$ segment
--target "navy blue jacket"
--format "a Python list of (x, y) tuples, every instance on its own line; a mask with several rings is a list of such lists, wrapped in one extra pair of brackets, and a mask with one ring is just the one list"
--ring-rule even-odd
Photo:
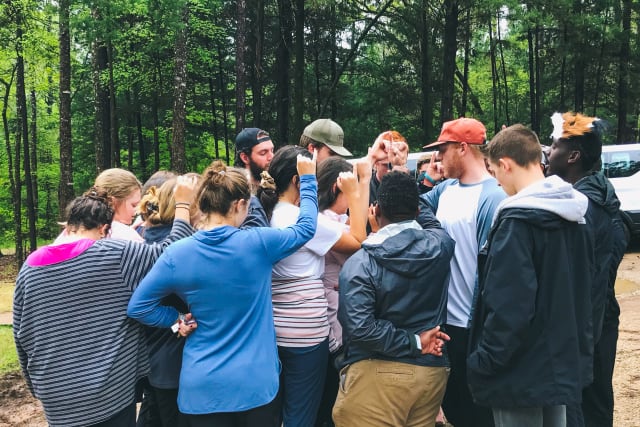
[(514, 207), (500, 211), (490, 232), (487, 243), (479, 255), (479, 297), (471, 325), (470, 354), (467, 360), (468, 381), (474, 400), (480, 405), (499, 408), (533, 407), (580, 404), (583, 387), (593, 379), (593, 342), (591, 296), (591, 284), (594, 273), (593, 243), (586, 225), (568, 221), (548, 210)]
[(585, 218), (593, 237), (596, 263), (596, 269), (593, 283), (592, 296), (594, 331), (594, 343), (599, 342), (606, 309), (614, 312), (619, 309), (615, 296), (615, 275), (611, 276), (611, 271), (616, 271), (624, 252), (620, 252), (617, 247), (621, 245), (619, 234), (615, 233), (620, 203), (610, 182), (601, 172), (595, 172), (582, 178), (574, 184), (574, 188), (589, 198), (589, 205)]
[(367, 358), (395, 361), (425, 366), (448, 366), (447, 358), (420, 354), (414, 335), (442, 324), (446, 323), (447, 303), (447, 287), (449, 276), (449, 266), (455, 243), (442, 228), (435, 227), (426, 230), (409, 228), (389, 237), (380, 244), (363, 243), (362, 248), (348, 259), (341, 271), (339, 278), (339, 289), (340, 293), (338, 317), (343, 329), (344, 352), (336, 362), (339, 368)]

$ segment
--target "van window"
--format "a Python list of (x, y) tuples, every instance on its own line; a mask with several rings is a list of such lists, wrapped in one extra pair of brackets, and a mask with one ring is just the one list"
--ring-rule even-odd
[(628, 150), (630, 151), (608, 152), (602, 152), (602, 165), (604, 174), (610, 178), (628, 177), (640, 171), (640, 150)]

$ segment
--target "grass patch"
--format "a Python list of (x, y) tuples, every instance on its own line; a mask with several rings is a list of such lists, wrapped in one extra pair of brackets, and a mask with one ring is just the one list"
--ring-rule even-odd
[(0, 282), (0, 313), (12, 311), (14, 284), (12, 283)]
[(7, 325), (0, 325), (0, 377), (8, 373), (18, 371), (19, 369), (19, 364), (13, 338), (12, 327)]

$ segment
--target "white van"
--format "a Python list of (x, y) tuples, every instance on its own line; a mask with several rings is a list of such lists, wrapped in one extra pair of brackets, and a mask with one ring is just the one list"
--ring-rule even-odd
[(622, 144), (620, 145), (613, 145), (603, 146), (602, 153), (602, 171), (610, 180), (621, 203), (621, 208), (628, 236), (640, 236), (640, 144)]

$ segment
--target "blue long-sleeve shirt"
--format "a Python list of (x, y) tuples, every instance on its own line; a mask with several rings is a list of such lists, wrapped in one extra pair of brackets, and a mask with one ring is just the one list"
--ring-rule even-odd
[(188, 414), (200, 414), (243, 411), (267, 404), (274, 399), (278, 390), (280, 365), (278, 359), (271, 299), (271, 272), (273, 264), (291, 254), (307, 242), (315, 233), (317, 214), (317, 187), (314, 176), (304, 174), (301, 178), (300, 199), (300, 215), (296, 224), (283, 229), (263, 228), (241, 229), (225, 226), (197, 233), (192, 237), (170, 247), (143, 280), (131, 299), (128, 310), (129, 316), (151, 326), (169, 327), (179, 315), (174, 308), (160, 305), (161, 298), (173, 292), (186, 302), (198, 323), (198, 328), (186, 339), (179, 388), (178, 404), (181, 411)]

